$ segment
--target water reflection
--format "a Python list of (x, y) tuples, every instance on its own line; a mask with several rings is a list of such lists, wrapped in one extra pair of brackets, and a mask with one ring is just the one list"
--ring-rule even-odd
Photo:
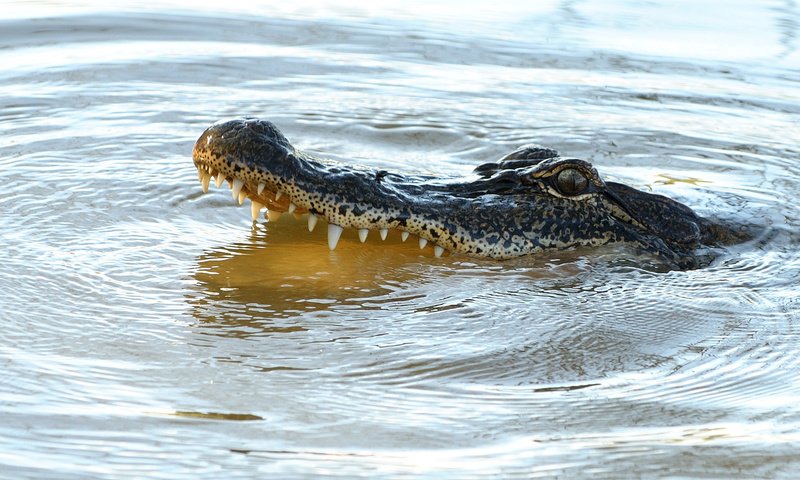
[(430, 250), (420, 251), (412, 242), (402, 243), (397, 232), (392, 232), (386, 242), (371, 237), (365, 245), (360, 244), (353, 231), (346, 232), (335, 251), (328, 251), (324, 222), (312, 233), (308, 233), (305, 221), (297, 221), (286, 215), (278, 222), (255, 224), (247, 241), (225, 245), (208, 250), (198, 258), (193, 277), (196, 282), (194, 292), (189, 299), (194, 317), (204, 325), (220, 327), (224, 334), (252, 335), (298, 331), (304, 327), (293, 324), (290, 320), (306, 313), (335, 309), (340, 312), (350, 309), (370, 309), (363, 302), (387, 294), (397, 285), (413, 283), (418, 285), (426, 282), (425, 274), (429, 265), (442, 265), (451, 261), (447, 258), (435, 259)]
[[(216, 478), (222, 469), (234, 477), (275, 476), (450, 476), (639, 476), (789, 478), (797, 471), (800, 311), (797, 207), (797, 2), (606, 2), (600, 1), (428, 2), (376, 2), (354, 9), (306, 0), (254, 5), (196, 2), (140, 2), (133, 8), (92, 0), (85, 2), (5, 2), (0, 17), (0, 116), (6, 133), (0, 138), (2, 306), (0, 352), (0, 471), (9, 478), (119, 477)], [(229, 194), (200, 196), (188, 152), (204, 126), (222, 117), (258, 115), (278, 121), (302, 148), (387, 169), (465, 171), (532, 140), (593, 161), (604, 176), (682, 199), (703, 213), (768, 226), (763, 240), (729, 249), (706, 269), (667, 273), (615, 248), (565, 252), (501, 264), (451, 256), (439, 259), (392, 234), (386, 243), (373, 236), (362, 246), (352, 230), (330, 254), (322, 225), (312, 234), (289, 217), (248, 234), (247, 210), (232, 211)]]

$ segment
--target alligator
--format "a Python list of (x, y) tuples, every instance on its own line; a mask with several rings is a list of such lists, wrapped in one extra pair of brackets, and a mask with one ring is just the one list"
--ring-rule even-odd
[(743, 241), (742, 230), (699, 216), (688, 207), (665, 196), (644, 192), (623, 184), (603, 180), (589, 161), (561, 156), (557, 151), (534, 144), (523, 145), (497, 161), (480, 165), (468, 176), (454, 177), (397, 173), (317, 158), (292, 146), (274, 123), (256, 118), (242, 118), (216, 123), (204, 131), (193, 147), (193, 158), (204, 193), (213, 178), (218, 188), (227, 180), (235, 200), (249, 199), (254, 222), (265, 208), (268, 221), (276, 221), (283, 212), (308, 215), (308, 230), (312, 231), (321, 216), (327, 221), (329, 249), (334, 250), (345, 227), (357, 229), (362, 243), (373, 229), (385, 240), (390, 229), (400, 231), (403, 242), (412, 234), (418, 237), (420, 249), (431, 243), (435, 257), (447, 252), (502, 260), (557, 249), (621, 242), (654, 255), (670, 268), (688, 269), (700, 267), (696, 250)]

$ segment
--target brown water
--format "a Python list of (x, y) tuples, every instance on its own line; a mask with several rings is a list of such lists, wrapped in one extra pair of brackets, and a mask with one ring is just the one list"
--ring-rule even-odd
[[(800, 271), (798, 224), (800, 101), (799, 7), (793, 2), (617, 2), (603, 1), (535, 3), (392, 2), (345, 8), (300, 1), (235, 9), (217, 4), (159, 2), (132, 8), (82, 2), (5, 2), (0, 13), (0, 328), (0, 478), (49, 478), (526, 477), (794, 477), (800, 466)], [(334, 253), (327, 250), (324, 227), (310, 234), (301, 219), (251, 225), (249, 208), (236, 206), (225, 188), (202, 195), (190, 157), (192, 144), (206, 126), (219, 119), (246, 115), (272, 119), (299, 148), (334, 158), (395, 170), (462, 173), (531, 140), (592, 161), (605, 177), (678, 198), (700, 212), (760, 226), (759, 239), (727, 250), (707, 269), (665, 273), (650, 261), (616, 247), (562, 252), (504, 263), (449, 255), (439, 259), (393, 232), (385, 243), (374, 234), (364, 245), (348, 230)]]

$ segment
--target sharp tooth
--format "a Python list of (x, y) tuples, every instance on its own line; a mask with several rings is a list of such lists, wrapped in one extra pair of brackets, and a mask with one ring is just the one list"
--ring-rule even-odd
[(386, 240), (388, 233), (388, 229), (386, 228), (381, 228), (379, 231), (381, 239), (384, 240)]
[(274, 222), (278, 221), (281, 216), (281, 212), (276, 210), (267, 210), (267, 217), (270, 222)]
[(404, 230), (401, 234), (401, 241), (405, 242), (408, 238), (409, 236), (409, 232), (405, 231)]
[(290, 202), (288, 208), (288, 212), (290, 213), (294, 213), (295, 209), (296, 209), (296, 205), (294, 203)]
[(237, 200), (244, 184), (244, 181), (238, 178), (234, 178), (231, 185), (232, 191), (232, 199)]
[(277, 191), (275, 195), (275, 201), (278, 201), (282, 195), (282, 193), (281, 191)]
[(434, 248), (434, 253), (436, 257), (441, 257), (444, 251), (444, 248), (438, 245), (437, 244)]
[(219, 172), (218, 172), (215, 178), (215, 184), (218, 189), (221, 185), (222, 185), (225, 180), (224, 176)]
[(333, 224), (328, 224), (328, 245), (330, 250), (334, 250), (336, 247), (343, 231), (343, 227)]
[(262, 182), (258, 184), (257, 193), (259, 195), (262, 193), (266, 186), (265, 183)]
[(247, 194), (243, 191), (242, 191), (239, 193), (238, 200), (239, 205), (242, 205), (245, 198), (247, 198)]
[(202, 188), (204, 193), (208, 192), (209, 185), (211, 177), (209, 173), (202, 173), (203, 177), (201, 180)]
[(369, 231), (369, 230), (365, 228), (362, 228), (358, 230), (358, 235), (361, 242), (363, 243), (366, 241)]
[(204, 177), (204, 173), (202, 169), (202, 167), (198, 167), (197, 170), (198, 178), (201, 183), (202, 183)]
[(428, 242), (428, 240), (421, 237), (419, 239), (419, 245), (420, 249), (424, 249)]
[(313, 231), (317, 223), (317, 217), (314, 213), (309, 213), (308, 220), (308, 228), (309, 232)]
[(264, 209), (264, 205), (256, 201), (251, 201), (251, 216), (253, 220), (253, 221), (257, 221), (260, 213), (260, 211), (263, 207)]

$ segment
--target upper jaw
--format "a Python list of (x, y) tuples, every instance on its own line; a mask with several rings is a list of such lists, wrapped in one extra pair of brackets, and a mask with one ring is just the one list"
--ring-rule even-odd
[[(248, 198), (251, 202), (251, 216), (255, 222), (265, 207), (268, 220), (275, 221), (285, 212), (293, 213), (297, 217), (308, 213), (308, 229), (314, 230), (320, 216), (328, 221), (329, 247), (334, 250), (344, 227), (357, 228), (362, 243), (370, 230), (377, 230), (382, 239), (386, 239), (389, 228), (401, 229), (404, 242), (409, 233), (418, 234), (421, 249), (434, 237), (430, 232), (420, 231), (413, 222), (408, 222), (408, 196), (401, 190), (393, 189), (379, 172), (355, 169), (316, 159), (295, 150), (275, 128), (272, 132), (269, 122), (237, 120), (209, 127), (197, 141), (193, 151), (193, 158), (203, 190), (207, 192), (212, 179), (220, 187), (226, 180), (232, 191), (233, 198), (241, 205)], [(386, 215), (380, 216), (364, 214), (374, 210), (370, 201), (372, 197), (394, 200), (389, 207), (383, 206)], [(445, 245), (435, 244), (433, 249), (436, 256), (441, 256), (445, 250)], [(329, 192), (324, 188), (314, 188), (314, 185), (336, 186)], [(272, 137), (264, 139), (263, 135), (265, 131)], [(341, 198), (348, 202), (336, 202)]]
[(241, 205), (245, 199), (250, 199), (253, 221), (258, 218), (262, 209), (268, 208), (268, 219), (277, 220), (282, 212), (287, 212), (300, 214), (308, 211), (292, 202), (270, 179), (269, 165), (262, 164), (264, 158), (288, 157), (294, 150), (276, 128), (273, 133), (276, 141), (265, 143), (262, 138), (265, 127), (272, 125), (267, 122), (243, 119), (214, 124), (203, 132), (193, 147), (193, 158), (204, 192), (207, 192), (212, 178), (218, 188), (226, 181), (231, 189), (233, 198)]

